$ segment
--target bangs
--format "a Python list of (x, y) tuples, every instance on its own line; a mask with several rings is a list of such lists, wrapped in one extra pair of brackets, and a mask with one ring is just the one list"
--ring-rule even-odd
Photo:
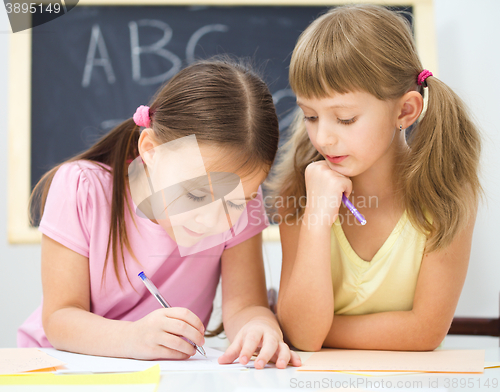
[(324, 98), (329, 96), (333, 93), (343, 94), (355, 91), (366, 91), (381, 99), (383, 95), (381, 90), (374, 81), (384, 79), (384, 74), (374, 61), (378, 57), (369, 46), (364, 45), (358, 38), (362, 27), (343, 18), (339, 15), (332, 15), (332, 10), (317, 19), (302, 33), (292, 55), (289, 74), (290, 85), (295, 94), (307, 98)]

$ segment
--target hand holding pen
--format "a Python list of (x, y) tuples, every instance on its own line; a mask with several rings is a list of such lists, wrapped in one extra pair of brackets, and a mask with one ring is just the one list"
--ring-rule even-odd
[[(150, 292), (158, 301), (164, 308), (172, 308), (169, 304), (161, 294), (158, 289), (146, 275), (142, 272), (138, 274), (141, 279), (147, 288)], [(202, 346), (197, 345), (187, 338), (183, 337), (186, 341), (190, 344), (202, 355), (206, 357), (206, 353)]]

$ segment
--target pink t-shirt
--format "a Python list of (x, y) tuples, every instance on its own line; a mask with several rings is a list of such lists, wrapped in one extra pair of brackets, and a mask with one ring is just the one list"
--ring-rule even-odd
[[(125, 263), (133, 288), (120, 268), (122, 288), (118, 284), (113, 267), (112, 255), (109, 257), (104, 283), (101, 287), (110, 223), (110, 205), (112, 185), (112, 174), (94, 163), (82, 160), (62, 165), (56, 173), (51, 184), (39, 230), (47, 236), (89, 259), (90, 288), (91, 298), (90, 311), (109, 319), (135, 321), (157, 309), (161, 306), (150, 293), (137, 275), (142, 271), (154, 282), (171, 306), (188, 308), (198, 316), (206, 327), (212, 311), (212, 305), (220, 275), (220, 258), (224, 250), (236, 245), (261, 232), (269, 223), (265, 213), (261, 187), (256, 198), (248, 202), (246, 209), (248, 224), (242, 229), (244, 212), (234, 227), (234, 231), (239, 234), (233, 237), (230, 230), (220, 234), (222, 241), (216, 241), (217, 245), (197, 253), (181, 257), (177, 245), (161, 226), (149, 220), (135, 216), (136, 228), (129, 213), (124, 214), (129, 240), (135, 255), (142, 265), (138, 264), (125, 249)], [(19, 328), (17, 339), (18, 347), (51, 347), (43, 330), (40, 305)], [(128, 197), (131, 208), (135, 212), (132, 200)]]

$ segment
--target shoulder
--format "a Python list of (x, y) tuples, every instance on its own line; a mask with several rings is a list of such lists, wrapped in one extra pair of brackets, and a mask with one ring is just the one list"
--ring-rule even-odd
[(90, 191), (92, 189), (107, 189), (111, 190), (112, 186), (112, 172), (110, 167), (104, 164), (85, 160), (77, 160), (62, 164), (56, 172), (52, 181), (51, 187), (65, 187), (69, 192), (72, 188), (78, 190), (81, 188), (85, 188)]
[(78, 160), (76, 161), (66, 162), (59, 167), (54, 176), (51, 183), (48, 197), (53, 199), (62, 200), (60, 199), (78, 200), (81, 205), (97, 205), (108, 204), (111, 197), (113, 181), (111, 167), (100, 163), (84, 160)]
[(78, 178), (86, 179), (90, 181), (96, 179), (100, 179), (108, 181), (111, 180), (112, 175), (111, 168), (107, 165), (101, 163), (85, 160), (78, 160), (74, 161), (67, 162), (61, 165), (57, 171), (55, 176), (60, 178), (62, 177), (68, 180)]

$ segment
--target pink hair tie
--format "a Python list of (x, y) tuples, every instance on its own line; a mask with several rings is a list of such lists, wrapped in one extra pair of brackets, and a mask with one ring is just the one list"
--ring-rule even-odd
[(139, 126), (145, 127), (149, 127), (150, 125), (150, 120), (149, 107), (144, 105), (140, 105), (137, 109), (133, 117), (134, 122)]
[(425, 70), (421, 71), (419, 75), (418, 74), (417, 83), (420, 85), (424, 85), (422, 86), (427, 87), (427, 84), (425, 80), (430, 76), (433, 76), (432, 72), (429, 71), (429, 70), (423, 69)]

